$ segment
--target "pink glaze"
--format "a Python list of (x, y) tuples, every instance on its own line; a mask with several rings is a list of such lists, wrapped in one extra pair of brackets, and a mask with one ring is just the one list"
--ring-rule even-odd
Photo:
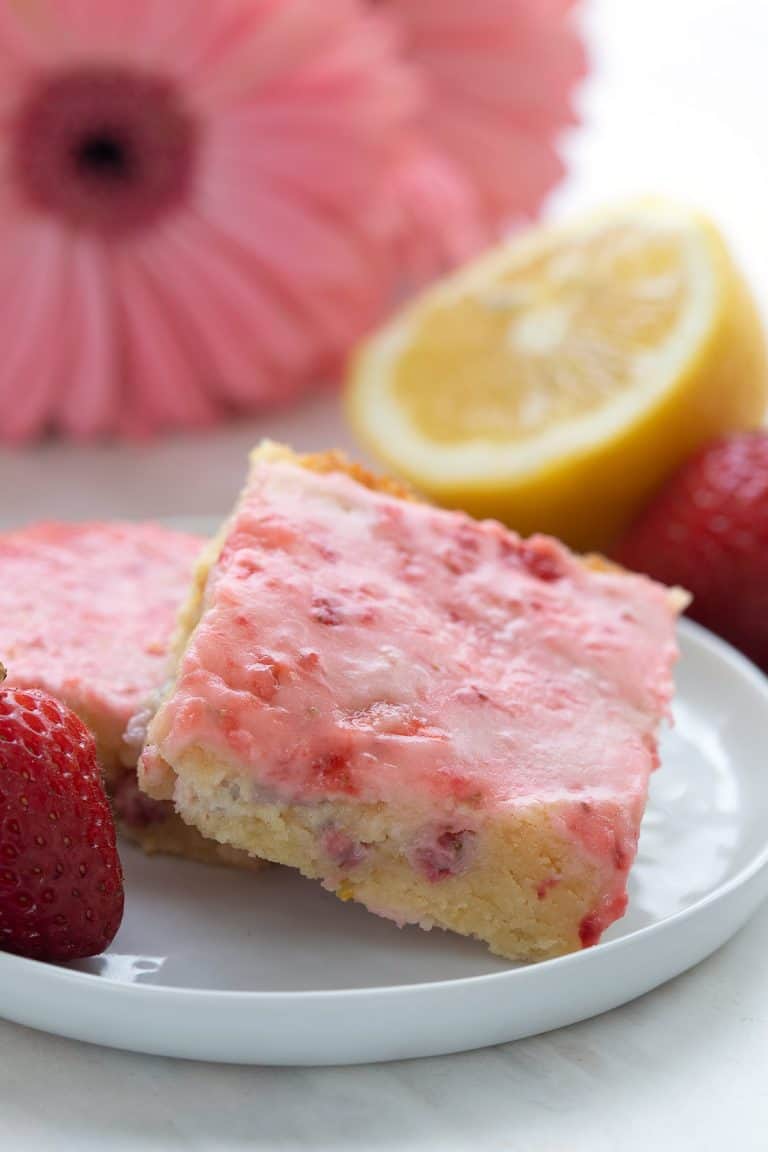
[(150, 524), (89, 523), (80, 525), (45, 523), (0, 536), (0, 659), (7, 667), (11, 684), (43, 688), (81, 712), (118, 742), (131, 716), (161, 684), (166, 670), (168, 648), (178, 608), (188, 589), (192, 565), (203, 543), (199, 538)]
[[(613, 908), (634, 855), (649, 774), (655, 765), (655, 729), (670, 700), (675, 617), (665, 589), (639, 576), (587, 569), (559, 543), (539, 536), (524, 542), (500, 525), (369, 491), (344, 474), (318, 474), (287, 462), (259, 461), (206, 590), (205, 611), (183, 658), (176, 689), (154, 721), (146, 764), (150, 772), (157, 752), (171, 762), (192, 746), (205, 746), (240, 773), (251, 773), (257, 794), (307, 804), (342, 796), (433, 812), (446, 828), (467, 835), (490, 815), (545, 802), (560, 832), (606, 869)], [(436, 851), (422, 865), (437, 876), (454, 850)]]

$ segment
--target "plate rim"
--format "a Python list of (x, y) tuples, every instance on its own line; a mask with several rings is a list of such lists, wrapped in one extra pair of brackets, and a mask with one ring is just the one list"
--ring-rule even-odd
[[(192, 988), (180, 986), (121, 981), (94, 973), (84, 972), (0, 951), (0, 977), (8, 980), (23, 979), (25, 974), (46, 984), (75, 985), (79, 990), (100, 989), (94, 995), (123, 996), (150, 1001), (157, 999), (202, 1003), (217, 1001), (296, 1005), (367, 999), (384, 1000), (422, 994), (469, 991), (490, 984), (503, 984), (532, 972), (569, 971), (581, 965), (593, 963), (593, 954), (618, 953), (701, 914), (753, 880), (768, 867), (768, 826), (764, 842), (753, 857), (733, 875), (687, 907), (620, 937), (590, 948), (531, 964), (524, 964), (500, 971), (440, 980), (352, 988), (288, 990)], [(768, 678), (746, 657), (721, 638), (690, 619), (684, 618), (678, 622), (679, 633), (696, 648), (705, 650), (719, 658), (764, 699), (768, 724)]]

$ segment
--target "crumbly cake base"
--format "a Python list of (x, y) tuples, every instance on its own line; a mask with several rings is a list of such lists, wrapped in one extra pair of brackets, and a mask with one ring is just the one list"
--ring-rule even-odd
[(187, 824), (174, 812), (161, 821), (143, 826), (132, 825), (118, 819), (117, 826), (121, 837), (137, 845), (148, 855), (168, 855), (191, 860), (205, 864), (232, 867), (256, 871), (266, 866), (266, 861), (252, 857), (248, 853), (212, 839), (206, 839), (198, 829)]
[[(137, 845), (148, 855), (160, 854), (186, 858), (201, 863), (234, 867), (256, 871), (267, 862), (250, 857), (247, 853), (205, 838), (201, 832), (188, 824), (174, 811), (170, 811), (161, 818), (145, 824), (128, 822), (115, 813), (115, 822), (121, 837)], [(94, 737), (107, 795), (111, 795), (119, 780), (129, 771), (135, 771), (137, 747), (125, 741), (123, 733), (80, 706), (77, 711), (81, 719)]]
[[(531, 806), (494, 821), (489, 819), (478, 833), (470, 866), (465, 873), (432, 881), (418, 875), (405, 853), (429, 813), (410, 811), (406, 821), (385, 806), (327, 801), (314, 806), (251, 802), (245, 798), (253, 789), (252, 781), (230, 775), (200, 750), (180, 758), (173, 797), (178, 808), (208, 839), (231, 851), (234, 845), (255, 856), (298, 869), (307, 878), (318, 879), (341, 899), (362, 902), (369, 910), (400, 923), (442, 928), (485, 941), (494, 953), (513, 960), (538, 961), (582, 948), (584, 923), (599, 902), (606, 883), (598, 867), (574, 858), (571, 845), (557, 833), (553, 816), (544, 805)], [(365, 847), (363, 860), (338, 867), (324, 849), (324, 834), (331, 828)]]

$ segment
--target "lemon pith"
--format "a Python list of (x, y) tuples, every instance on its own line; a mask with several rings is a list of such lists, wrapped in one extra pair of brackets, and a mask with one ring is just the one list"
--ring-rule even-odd
[(350, 418), (364, 442), (392, 467), (438, 501), (505, 520), (521, 532), (548, 531), (581, 548), (606, 547), (669, 472), (703, 441), (723, 432), (760, 423), (768, 392), (768, 365), (761, 326), (749, 293), (715, 228), (696, 213), (655, 201), (632, 204), (560, 227), (542, 229), (502, 247), (428, 292), (367, 342), (356, 359), (348, 391)]

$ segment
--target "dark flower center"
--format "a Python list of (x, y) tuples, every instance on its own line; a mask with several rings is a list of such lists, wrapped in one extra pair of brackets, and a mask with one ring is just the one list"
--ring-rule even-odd
[(75, 147), (74, 158), (76, 166), (85, 179), (110, 181), (115, 180), (134, 180), (137, 170), (136, 159), (132, 154), (129, 144), (115, 135), (111, 135), (107, 132), (96, 132), (80, 141)]
[(52, 77), (35, 87), (22, 104), (15, 120), (13, 137), (14, 177), (25, 200), (39, 211), (54, 213), (75, 228), (117, 236), (154, 223), (189, 199), (197, 153), (198, 126), (180, 98), (176, 85), (165, 77), (119, 68), (85, 68)]

